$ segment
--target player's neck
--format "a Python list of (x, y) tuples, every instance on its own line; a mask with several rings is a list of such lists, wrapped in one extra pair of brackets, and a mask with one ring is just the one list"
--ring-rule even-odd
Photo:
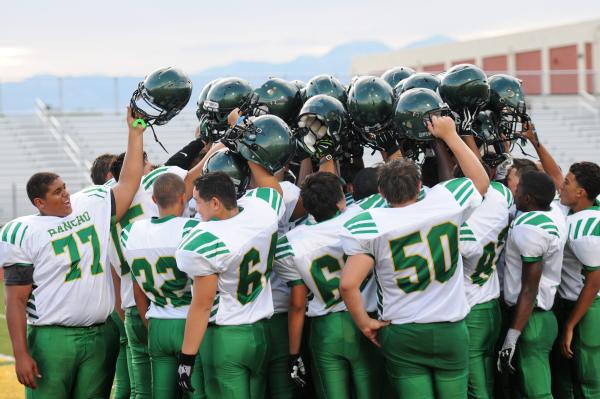
[(591, 207), (595, 205), (595, 201), (594, 201), (587, 199), (581, 199), (570, 209), (575, 213), (576, 213)]
[(166, 217), (173, 216), (175, 217), (180, 216), (183, 214), (183, 210), (178, 206), (172, 206), (174, 207), (160, 208), (159, 209), (159, 216), (161, 219)]
[(402, 208), (413, 204), (417, 202), (417, 199), (415, 198), (399, 203), (389, 203), (389, 207), (392, 208)]
[(226, 220), (236, 216), (240, 213), (240, 208), (237, 206), (229, 210), (225, 208), (222, 209), (214, 218), (214, 219), (221, 220)]

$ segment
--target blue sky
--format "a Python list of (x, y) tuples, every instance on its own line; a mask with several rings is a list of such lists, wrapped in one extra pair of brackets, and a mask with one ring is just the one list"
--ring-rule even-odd
[(568, 2), (553, 0), (508, 0), (492, 2), (458, 0), (446, 1), (356, 1), (352, 0), (252, 1), (105, 0), (98, 2), (57, 0), (49, 1), (28, 1), (0, 0), (0, 81), (14, 81), (38, 74), (73, 75), (103, 74), (108, 75), (142, 75), (159, 66), (176, 65), (191, 73), (239, 60), (286, 61), (305, 54), (322, 54), (338, 44), (359, 40), (377, 40), (395, 48), (438, 33), (461, 39), (600, 17), (600, 0), (572, 0)]

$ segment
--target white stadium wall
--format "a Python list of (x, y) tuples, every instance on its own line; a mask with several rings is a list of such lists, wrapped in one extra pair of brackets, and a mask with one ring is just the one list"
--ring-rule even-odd
[(490, 37), (486, 37), (418, 48), (371, 55), (354, 59), (352, 65), (352, 75), (379, 75), (387, 69), (396, 66), (408, 66), (420, 71), (439, 73), (459, 63), (473, 63), (483, 68), (488, 74), (501, 73), (509, 73), (522, 79), (526, 93), (534, 95), (539, 94), (558, 94), (599, 93), (598, 72), (600, 65), (600, 19), (519, 32)]

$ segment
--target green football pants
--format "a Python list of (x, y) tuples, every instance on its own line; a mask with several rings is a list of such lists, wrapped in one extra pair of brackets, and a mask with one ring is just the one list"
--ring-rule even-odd
[(390, 382), (396, 394), (400, 398), (422, 399), (433, 398), (453, 399), (458, 398), (466, 398), (468, 384), (469, 336), (465, 320), (457, 322), (447, 322), (420, 324), (414, 323), (386, 326), (380, 330), (379, 339), (386, 361), (386, 368)]
[[(554, 397), (558, 399), (591, 398), (600, 398), (600, 298), (597, 298), (592, 304), (585, 315), (575, 328), (571, 345), (574, 355), (573, 359), (565, 359), (560, 352), (560, 340), (557, 340), (552, 352), (552, 387)], [(562, 330), (576, 302), (557, 298), (554, 308), (554, 312), (557, 318), (560, 332), (559, 337), (562, 337)]]
[(86, 327), (72, 327), (52, 326), (28, 327), (27, 340), (29, 353), (36, 362), (42, 378), (36, 380), (37, 390), (26, 388), (26, 395), (27, 399), (86, 398), (109, 398), (115, 370), (115, 365), (119, 347), (118, 330), (109, 316), (108, 322), (101, 325)]
[(383, 359), (377, 349), (356, 327), (349, 312), (343, 311), (312, 318), (309, 342), (309, 348), (312, 362), (311, 369), (317, 397), (325, 399), (343, 399), (353, 397), (359, 399), (380, 398), (384, 380), (383, 375)]
[(551, 374), (549, 356), (553, 345), (558, 333), (557, 321), (553, 312), (534, 309), (534, 310), (519, 338), (516, 352), (514, 358), (521, 389), (521, 393), (524, 398), (552, 398), (551, 387)]
[(125, 309), (125, 329), (131, 354), (131, 368), (135, 393), (135, 399), (151, 399), (151, 393), (152, 389), (151, 380), (151, 369), (150, 358), (148, 353), (147, 334), (147, 330), (142, 320), (136, 306)]
[(296, 388), (290, 377), (288, 368), (289, 350), (288, 323), (287, 313), (279, 313), (274, 315), (267, 321), (268, 325), (270, 350), (267, 368), (268, 368), (267, 381), (267, 397), (274, 399), (291, 399), (295, 397), (296, 393)]
[(127, 337), (125, 331), (124, 324), (117, 313), (113, 311), (111, 317), (119, 331), (119, 352), (116, 364), (113, 397), (115, 399), (126, 399), (133, 398), (134, 396), (132, 388), (130, 384), (129, 371), (129, 366), (130, 362), (128, 359), (129, 354), (128, 353)]
[[(149, 318), (148, 335), (148, 349), (151, 361), (152, 375), (152, 388), (153, 398), (158, 399), (176, 399), (181, 398), (177, 385), (178, 377), (178, 358), (183, 341), (186, 319), (159, 319)], [(202, 367), (200, 356), (197, 355), (191, 379), (193, 388), (196, 390), (183, 397), (187, 398), (201, 399), (205, 397)]]
[(266, 366), (269, 354), (269, 339), (268, 324), (265, 319), (251, 324), (232, 326), (226, 326), (210, 325), (207, 329), (200, 350), (203, 368), (206, 394), (208, 398), (231, 399), (264, 399), (266, 392)]
[(493, 399), (494, 380), (496, 364), (496, 354), (495, 345), (500, 333), (501, 323), (501, 315), (499, 301), (495, 299), (487, 302), (475, 305), (465, 319), (469, 334), (469, 366), (468, 397), (475, 399)]

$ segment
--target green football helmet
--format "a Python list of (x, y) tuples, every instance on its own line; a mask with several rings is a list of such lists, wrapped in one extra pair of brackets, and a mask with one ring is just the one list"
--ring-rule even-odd
[(214, 172), (224, 172), (231, 178), (235, 186), (238, 198), (242, 196), (246, 190), (250, 181), (250, 170), (246, 160), (241, 156), (225, 148), (213, 153), (206, 161), (203, 168), (203, 174)]
[(298, 88), (291, 83), (279, 78), (270, 78), (260, 87), (255, 89), (255, 93), (259, 95), (257, 106), (257, 113), (262, 114), (272, 114), (277, 116), (284, 120), (288, 124), (294, 122), (302, 105), (302, 100)]
[(243, 108), (252, 100), (254, 95), (253, 90), (249, 83), (245, 80), (235, 77), (229, 77), (220, 79), (214, 83), (208, 92), (202, 108), (206, 111), (207, 121), (211, 128), (211, 130), (215, 130), (220, 132), (226, 130), (228, 126), (227, 122), (227, 118), (230, 112), (236, 108)]
[(426, 88), (436, 92), (440, 84), (440, 79), (435, 75), (428, 73), (422, 72), (420, 73), (416, 73), (407, 78), (402, 81), (402, 88), (398, 95), (402, 94), (405, 91), (416, 88)]
[(181, 69), (173, 67), (167, 67), (158, 69), (149, 74), (143, 81), (139, 83), (130, 100), (130, 105), (133, 111), (134, 115), (144, 120), (148, 125), (164, 125), (179, 113), (187, 104), (191, 96), (192, 90), (192, 82), (188, 77)]
[(451, 112), (448, 106), (445, 104), (437, 93), (429, 89), (423, 88), (416, 88), (404, 92), (399, 98), (396, 104), (393, 121), (396, 129), (402, 133), (405, 138), (420, 141), (430, 141), (434, 139), (427, 129), (426, 122), (429, 121), (432, 115), (441, 116), (451, 116)]
[(415, 74), (415, 70), (409, 67), (399, 66), (401, 67), (394, 67), (389, 69), (382, 74), (381, 77), (384, 80), (393, 88), (400, 82), (414, 74)]
[(320, 94), (312, 97), (307, 100), (300, 111), (297, 124), (299, 129), (297, 130), (299, 143), (308, 154), (314, 155), (316, 151), (315, 145), (317, 141), (327, 136), (331, 138), (334, 148), (339, 148), (341, 144), (343, 130), (347, 128), (348, 120), (347, 112), (341, 102), (335, 98), (324, 94)]
[(218, 79), (216, 79), (207, 83), (202, 89), (198, 97), (196, 115), (198, 120), (201, 121), (202, 116), (206, 114), (206, 110), (204, 108), (204, 101), (206, 100), (208, 92), (212, 86)]
[(481, 69), (474, 65), (470, 64), (460, 64), (453, 67), (446, 72), (441, 81), (438, 91), (442, 99), (447, 103), (449, 107), (461, 117), (461, 122), (458, 133), (466, 135), (475, 134), (472, 130), (472, 124), (481, 109), (488, 103), (490, 96), (490, 87), (486, 75)]
[(342, 104), (346, 104), (347, 96), (346, 90), (342, 83), (336, 78), (330, 75), (317, 75), (308, 82), (305, 91), (306, 99), (321, 94), (329, 95), (339, 100)]
[(304, 102), (305, 102), (307, 98), (306, 97), (306, 83), (300, 80), (293, 80), (289, 83), (291, 83), (297, 88), (299, 93), (303, 103)]
[(497, 124), (497, 120), (496, 116), (494, 112), (488, 109), (480, 111), (477, 116), (473, 123), (472, 128), (474, 132), (476, 137), (485, 143), (493, 142), (498, 139)]
[(521, 125), (530, 119), (527, 113), (526, 106), (525, 97), (520, 80), (512, 76), (503, 74), (494, 75), (489, 78), (490, 94), (489, 108), (495, 113), (499, 120), (499, 133), (502, 133), (506, 139), (514, 139), (516, 133), (521, 132)]
[(243, 123), (227, 130), (222, 142), (229, 148), (240, 154), (245, 159), (261, 165), (270, 172), (274, 174), (285, 167), (293, 157), (296, 149), (296, 140), (293, 136), (289, 126), (280, 118), (274, 115), (265, 115), (254, 118), (247, 118)]
[(354, 81), (350, 90), (347, 104), (352, 124), (354, 129), (359, 132), (366, 142), (375, 148), (381, 147), (381, 135), (393, 134), (390, 130), (394, 109), (394, 96), (392, 87), (386, 81), (381, 78), (370, 76), (363, 76)]

